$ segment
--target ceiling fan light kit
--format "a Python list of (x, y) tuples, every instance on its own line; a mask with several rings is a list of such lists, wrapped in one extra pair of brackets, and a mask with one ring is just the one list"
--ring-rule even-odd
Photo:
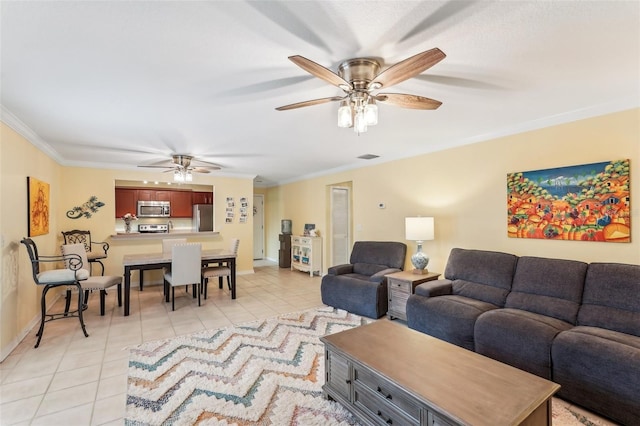
[(181, 169), (176, 169), (174, 172), (173, 178), (175, 182), (190, 182), (194, 179), (193, 178), (191, 170)]
[(383, 93), (375, 94), (374, 91), (394, 85), (417, 75), (441, 61), (446, 56), (438, 47), (415, 55), (396, 64), (380, 72), (380, 63), (372, 58), (358, 58), (346, 60), (339, 65), (337, 74), (326, 68), (310, 60), (298, 55), (289, 57), (292, 62), (311, 74), (339, 88), (345, 92), (345, 96), (341, 97), (336, 96), (300, 102), (275, 108), (280, 111), (315, 105), (335, 101), (340, 101), (337, 124), (341, 128), (347, 128), (352, 127), (357, 134), (366, 132), (368, 127), (378, 124), (378, 109), (377, 102), (383, 102), (400, 107), (413, 109), (434, 110), (440, 106), (442, 102), (416, 95), (389, 93)]

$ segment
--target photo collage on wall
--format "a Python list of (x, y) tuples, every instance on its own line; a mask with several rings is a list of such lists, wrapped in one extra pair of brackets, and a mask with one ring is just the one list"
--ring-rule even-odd
[(226, 200), (225, 219), (225, 223), (229, 224), (232, 223), (235, 215), (235, 205), (234, 198), (232, 197), (227, 197)]
[(240, 200), (240, 215), (239, 222), (242, 223), (247, 223), (248, 213), (248, 201), (246, 197), (241, 197)]

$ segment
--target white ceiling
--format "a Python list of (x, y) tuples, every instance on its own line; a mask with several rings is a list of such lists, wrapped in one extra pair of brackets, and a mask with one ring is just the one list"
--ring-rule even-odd
[[(11, 1), (1, 0), (1, 99), (3, 120), (41, 146), (63, 165), (115, 168), (130, 168), (167, 159), (173, 153), (189, 154), (222, 165), (224, 175), (257, 176), (258, 185), (266, 186), (324, 173), (392, 160), (594, 115), (640, 106), (640, 1), (502, 1), (498, 2), (414, 1)], [(350, 129), (337, 129), (337, 102), (286, 111), (275, 111), (276, 106), (342, 94), (340, 90), (305, 72), (286, 58), (298, 54), (335, 71), (343, 59), (366, 56), (384, 58), (383, 68), (436, 46), (448, 55), (445, 59), (419, 76), (396, 85), (391, 92), (416, 94), (444, 102), (435, 112), (379, 105), (380, 123), (359, 137)], [(364, 153), (380, 155), (375, 161), (355, 158)]]

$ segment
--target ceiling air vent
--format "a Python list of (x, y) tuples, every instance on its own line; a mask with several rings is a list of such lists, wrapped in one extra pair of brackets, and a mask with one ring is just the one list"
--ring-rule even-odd
[(359, 156), (356, 158), (362, 159), (369, 160), (377, 158), (379, 158), (379, 156), (378, 155), (370, 154), (366, 154)]

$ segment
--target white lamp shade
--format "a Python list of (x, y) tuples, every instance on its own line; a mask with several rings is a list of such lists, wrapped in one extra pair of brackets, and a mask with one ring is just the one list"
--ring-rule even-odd
[(405, 226), (406, 240), (417, 241), (425, 241), (434, 239), (434, 217), (407, 217), (405, 220)]

